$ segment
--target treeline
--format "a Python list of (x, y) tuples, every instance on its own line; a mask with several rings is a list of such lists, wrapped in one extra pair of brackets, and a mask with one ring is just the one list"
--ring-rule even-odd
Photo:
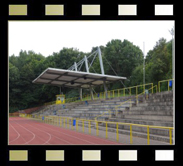
[[(9, 58), (9, 111), (12, 112), (19, 110), (38, 106), (42, 105), (46, 102), (55, 100), (55, 95), (59, 93), (59, 87), (37, 84), (33, 84), (32, 81), (38, 76), (46, 69), (50, 67), (54, 68), (67, 69), (76, 62), (82, 59), (85, 55), (89, 55), (98, 48), (93, 46), (91, 52), (87, 53), (82, 52), (75, 48), (64, 48), (58, 52), (53, 52), (53, 54), (46, 57), (33, 51), (28, 51), (28, 52), (21, 50), (18, 56), (11, 55)], [(141, 49), (137, 46), (133, 45), (134, 44), (127, 40), (122, 41), (117, 39), (109, 41), (105, 46), (100, 46), (102, 54), (105, 74), (111, 75), (115, 75), (127, 77), (127, 80), (123, 81), (123, 83), (119, 82), (107, 85), (109, 89), (113, 89), (143, 84), (143, 53)], [(146, 83), (152, 83), (157, 84), (158, 81), (166, 79), (172, 78), (172, 41), (167, 42), (164, 38), (161, 38), (156, 44), (153, 49), (148, 52), (146, 57), (145, 66), (145, 79)], [(79, 95), (79, 89), (72, 89), (66, 88), (62, 90), (67, 98), (74, 97)], [(90, 67), (90, 72), (95, 73), (101, 73), (100, 69), (100, 65), (98, 57), (97, 57), (94, 62), (91, 68)], [(103, 91), (103, 86), (94, 88), (96, 92)], [(84, 64), (81, 71), (86, 71)], [(89, 93), (89, 91), (85, 90), (83, 92), (84, 94)], [(93, 59), (89, 59), (90, 62)]]

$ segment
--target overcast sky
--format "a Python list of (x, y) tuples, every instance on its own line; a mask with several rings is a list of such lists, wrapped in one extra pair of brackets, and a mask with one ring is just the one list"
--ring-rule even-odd
[(133, 43), (134, 45), (139, 46), (143, 52), (143, 42), (145, 42), (145, 54), (154, 47), (157, 41), (162, 37), (169, 41), (172, 37), (169, 31), (174, 25), (174, 21), (9, 21), (9, 56), (13, 55), (18, 56), (21, 49), (27, 51), (32, 50), (36, 53), (40, 53), (44, 56), (52, 55), (53, 52), (58, 52), (64, 47), (72, 48), (71, 47), (79, 49), (79, 51), (87, 52), (91, 51), (92, 47), (103, 45), (104, 46), (113, 39), (118, 39), (122, 40), (126, 39)]

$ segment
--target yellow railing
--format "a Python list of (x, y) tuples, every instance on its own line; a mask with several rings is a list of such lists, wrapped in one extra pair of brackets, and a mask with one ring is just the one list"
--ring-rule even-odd
[[(115, 113), (117, 117), (118, 113), (118, 110), (117, 109), (121, 106), (127, 103), (129, 103), (129, 106), (131, 109), (132, 105), (132, 99), (129, 99), (116, 106), (115, 107)], [(107, 113), (108, 113), (110, 118), (111, 116), (111, 110), (110, 109), (106, 111), (100, 115), (96, 116), (95, 119), (96, 121), (97, 118), (102, 116), (106, 114)], [(136, 100), (137, 105), (138, 103), (138, 97), (143, 94), (145, 94), (145, 91), (135, 96)], [(153, 92), (154, 90), (152, 89), (156, 88), (156, 93), (157, 91), (157, 85), (154, 86), (148, 89), (148, 91), (151, 90), (153, 94)], [(148, 96), (149, 95), (146, 95), (146, 100)]]
[[(108, 98), (112, 98), (126, 96), (136, 95), (136, 97), (139, 93), (139, 91), (145, 92), (145, 89), (150, 86), (151, 88), (151, 92), (148, 93), (154, 93), (153, 83), (146, 83), (148, 84), (144, 84), (135, 86), (128, 87), (126, 88), (116, 89), (108, 91), (107, 90), (108, 96)], [(158, 91), (161, 92), (161, 83), (166, 82), (167, 82), (168, 86), (167, 90), (169, 91), (170, 89), (169, 85), (169, 81), (173, 80), (174, 79), (169, 79), (167, 80), (163, 80), (158, 82), (158, 86), (156, 85), (155, 84), (156, 93), (158, 89)], [(105, 99), (106, 97), (105, 92), (100, 92), (98, 93), (93, 95), (94, 97), (94, 99)], [(66, 101), (66, 103), (75, 102), (81, 101), (79, 97), (78, 95), (78, 97), (68, 98), (64, 101)], [(87, 100), (91, 100), (91, 95), (87, 94), (85, 95), (83, 95), (83, 97), (82, 101)], [(55, 104), (55, 101), (50, 102), (44, 104), (46, 105), (50, 105)]]
[[(166, 81), (168, 85), (167, 88), (168, 92), (170, 89), (169, 82), (172, 81), (172, 87), (173, 87), (173, 80), (175, 79), (170, 79), (166, 80), (163, 80), (158, 82), (158, 83), (159, 92), (161, 92), (161, 83), (165, 82), (166, 84)], [(172, 88), (172, 89), (173, 89), (173, 88)]]
[(111, 110), (106, 110), (108, 111), (105, 111), (101, 114), (95, 117), (95, 120), (98, 120), (96, 119), (106, 114), (107, 112), (110, 118), (111, 116)]
[[(98, 137), (99, 133), (99, 123), (105, 124), (105, 129), (106, 135), (105, 137), (107, 140), (108, 136), (108, 126), (109, 124), (113, 124), (116, 125), (116, 141), (119, 141), (119, 125), (125, 126), (125, 125), (130, 127), (130, 144), (133, 144), (133, 126), (143, 127), (147, 128), (147, 143), (149, 146), (150, 142), (150, 133), (149, 129), (155, 128), (156, 129), (160, 129), (169, 130), (169, 142), (171, 146), (172, 144), (172, 131), (175, 129), (172, 127), (154, 126), (150, 125), (145, 125), (129, 123), (113, 122), (107, 121), (103, 121), (91, 120), (75, 118), (66, 117), (48, 116), (44, 116), (28, 114), (20, 114), (20, 117), (24, 117), (33, 119), (38, 120), (44, 123), (48, 123), (49, 124), (67, 128), (70, 129), (78, 131), (78, 124), (79, 120), (81, 122), (82, 130), (83, 134), (87, 130), (84, 128), (88, 128), (88, 133), (91, 134), (91, 125), (92, 121), (96, 125), (95, 130), (96, 128), (96, 134)], [(73, 122), (74, 120), (76, 121), (75, 125), (76, 127), (73, 126)], [(85, 127), (85, 122), (87, 122), (87, 127)]]
[[(147, 83), (149, 84), (144, 84), (130, 87), (118, 89), (107, 91), (108, 94), (108, 98), (112, 98), (126, 96), (130, 96), (134, 94), (135, 95), (137, 95), (139, 90), (139, 88), (143, 89), (144, 92), (146, 90), (144, 89), (148, 86), (151, 86), (152, 88), (153, 84), (154, 83)], [(102, 98), (106, 98), (105, 92), (101, 92), (98, 94), (100, 94), (99, 98), (102, 99)], [(152, 92), (153, 94), (153, 91)]]

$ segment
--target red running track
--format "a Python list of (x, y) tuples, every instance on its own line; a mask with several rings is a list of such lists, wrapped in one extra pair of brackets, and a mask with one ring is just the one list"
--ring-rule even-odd
[(101, 138), (83, 133), (59, 127), (44, 123), (39, 122), (29, 119), (27, 119), (19, 117), (10, 117), (9, 120), (9, 145), (120, 145), (120, 143)]

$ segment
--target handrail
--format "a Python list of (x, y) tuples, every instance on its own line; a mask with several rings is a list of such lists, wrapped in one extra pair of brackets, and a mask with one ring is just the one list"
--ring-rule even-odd
[(168, 92), (169, 90), (169, 81), (172, 80), (173, 81), (175, 79), (170, 79), (166, 80), (163, 80), (158, 82), (159, 93), (160, 91), (160, 83), (163, 82), (167, 82), (168, 84)]
[[(129, 99), (123, 102), (117, 106), (115, 106), (116, 113), (116, 117), (118, 113), (117, 108), (128, 102), (130, 102), (130, 108), (131, 106), (131, 100), (133, 99)], [(145, 91), (135, 96), (137, 103), (138, 105), (138, 96), (144, 94), (145, 92)], [(94, 118), (96, 119), (101, 116), (105, 114), (104, 113), (100, 115)], [(148, 89), (149, 90), (154, 88), (155, 86), (156, 88), (156, 85)], [(108, 112), (110, 111), (109, 109)]]
[[(153, 87), (153, 83), (149, 83), (145, 84), (139, 85), (123, 88), (117, 89), (114, 89), (106, 92), (110, 95), (108, 96), (111, 96), (111, 91), (112, 93), (112, 97), (119, 97), (121, 96), (119, 92), (122, 91), (123, 91), (123, 96), (125, 96), (126, 95), (125, 90), (127, 89), (131, 90), (129, 92), (130, 97), (132, 94), (131, 92), (133, 88), (136, 88), (136, 96), (138, 93), (138, 87), (144, 87), (144, 91), (145, 90), (145, 86), (151, 85), (151, 87)], [(79, 97), (68, 98), (64, 101), (66, 101), (66, 103), (72, 101), (70, 102), (74, 101), (72, 102), (82, 101), (80, 100), (74, 100), (80, 97), (78, 96)], [(159, 92), (160, 92), (160, 84), (161, 82), (165, 82), (168, 81), (168, 84), (170, 80), (175, 80), (173, 79), (169, 79), (167, 80), (163, 80), (158, 82), (158, 85), (155, 86), (157, 86), (156, 89), (156, 93), (158, 88)], [(99, 92), (96, 94), (100, 94), (99, 98), (102, 99), (100, 98), (105, 98), (105, 92)], [(84, 101), (86, 97), (87, 99), (85, 100), (91, 100), (91, 96), (89, 95), (85, 95), (83, 98)], [(50, 102), (44, 104), (46, 105), (50, 105), (55, 103), (55, 101)], [(114, 95), (116, 92), (117, 96)], [(169, 90), (169, 85), (168, 87), (168, 92)], [(152, 92), (153, 94), (153, 90), (152, 88)], [(96, 95), (95, 96), (96, 98)]]

